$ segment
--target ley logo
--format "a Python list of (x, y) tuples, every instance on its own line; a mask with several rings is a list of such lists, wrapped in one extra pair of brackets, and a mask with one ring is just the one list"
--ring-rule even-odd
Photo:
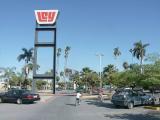
[(58, 10), (35, 10), (35, 14), (36, 18), (38, 24), (53, 24), (57, 21), (56, 20), (58, 14)]

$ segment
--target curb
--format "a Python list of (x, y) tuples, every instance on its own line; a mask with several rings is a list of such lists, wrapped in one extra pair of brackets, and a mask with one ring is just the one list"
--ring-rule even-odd
[(93, 95), (95, 96), (82, 96), (82, 99), (97, 99), (98, 97), (98, 95)]
[[(98, 95), (92, 95), (90, 96), (82, 96), (82, 99), (95, 100), (99, 99), (98, 98)], [(110, 100), (110, 96), (106, 95), (103, 95), (104, 99), (109, 100)]]
[(152, 106), (144, 106), (145, 109), (148, 109), (160, 111), (160, 107)]

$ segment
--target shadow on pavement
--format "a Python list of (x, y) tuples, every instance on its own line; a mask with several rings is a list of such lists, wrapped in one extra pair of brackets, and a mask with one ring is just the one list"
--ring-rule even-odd
[(17, 105), (30, 105), (37, 104), (37, 102), (24, 102), (21, 104), (14, 103), (12, 102), (13, 103), (9, 102), (4, 102), (0, 104), (4, 104)]
[(157, 115), (159, 115), (158, 111), (157, 113), (153, 113), (141, 114), (116, 114), (118, 115), (114, 114), (114, 115), (107, 114), (104, 116), (110, 119), (123, 119), (127, 120), (125, 119), (130, 120), (160, 120), (160, 116)]
[(75, 107), (77, 105), (73, 104), (65, 104), (69, 106), (74, 106)]
[[(120, 109), (122, 108), (117, 108), (111, 103), (101, 102), (94, 100), (96, 101), (92, 100), (88, 100), (85, 102), (89, 105), (94, 105), (98, 107), (102, 107), (114, 109)], [(123, 107), (122, 109), (124, 109)]]

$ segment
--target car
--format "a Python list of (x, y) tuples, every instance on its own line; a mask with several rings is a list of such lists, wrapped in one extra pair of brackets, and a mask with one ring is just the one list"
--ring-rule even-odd
[(130, 109), (137, 105), (143, 105), (154, 104), (155, 102), (155, 97), (151, 95), (147, 95), (141, 90), (136, 90), (127, 88), (126, 90), (125, 88), (123, 89), (116, 90), (116, 91), (113, 95), (111, 101), (116, 107), (121, 106), (128, 107)]
[(7, 102), (15, 103), (19, 104), (26, 103), (34, 103), (32, 102), (40, 100), (40, 98), (39, 94), (35, 94), (31, 93), (31, 91), (23, 89), (12, 89), (7, 92), (3, 93), (0, 94), (0, 103)]

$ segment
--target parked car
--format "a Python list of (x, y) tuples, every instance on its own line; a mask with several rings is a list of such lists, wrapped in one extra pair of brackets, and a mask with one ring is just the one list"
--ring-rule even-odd
[(31, 93), (31, 91), (23, 89), (13, 89), (9, 90), (10, 91), (4, 93), (0, 93), (0, 103), (4, 102), (8, 102), (20, 104), (27, 102), (32, 103), (35, 101), (41, 100), (40, 99), (40, 98), (39, 94), (35, 94)]
[(151, 95), (147, 95), (141, 90), (135, 90), (131, 89), (127, 88), (129, 89), (121, 89), (116, 91), (113, 95), (111, 101), (115, 106), (124, 106), (129, 108), (130, 109), (137, 105), (138, 105), (154, 104), (155, 102), (155, 97)]

